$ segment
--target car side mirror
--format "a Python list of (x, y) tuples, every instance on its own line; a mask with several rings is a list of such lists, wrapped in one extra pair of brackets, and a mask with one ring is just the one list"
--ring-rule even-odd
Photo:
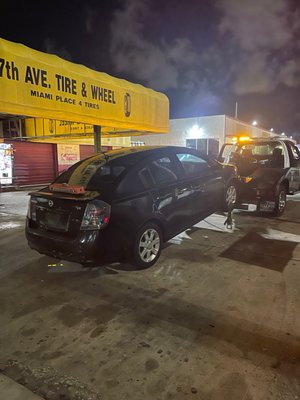
[(209, 168), (217, 170), (217, 169), (221, 169), (222, 167), (221, 163), (219, 161), (215, 160), (211, 160), (208, 165), (209, 167)]

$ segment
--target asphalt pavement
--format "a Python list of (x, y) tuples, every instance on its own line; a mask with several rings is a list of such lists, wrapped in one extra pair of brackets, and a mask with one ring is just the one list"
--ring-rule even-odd
[[(128, 265), (115, 264), (93, 269), (82, 269), (79, 264), (64, 262), (53, 267), (53, 260), (29, 249), (24, 238), (24, 221), (27, 208), (27, 193), (0, 193), (0, 340), (0, 370), (4, 376), (18, 383), (47, 400), (74, 399), (142, 399), (261, 400), (300, 400), (300, 290), (300, 196), (290, 198), (286, 212), (281, 218), (269, 218), (249, 212), (234, 212), (235, 226), (232, 231), (224, 227), (225, 215), (215, 214), (170, 241), (165, 247), (158, 263), (145, 270), (136, 270)], [(3, 396), (0, 385), (0, 399), (12, 399)]]

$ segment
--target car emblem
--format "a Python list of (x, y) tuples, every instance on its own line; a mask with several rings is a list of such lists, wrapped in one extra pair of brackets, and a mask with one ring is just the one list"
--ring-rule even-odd
[(51, 201), (50, 199), (48, 203), (49, 207), (52, 207), (54, 203), (53, 203), (52, 199)]

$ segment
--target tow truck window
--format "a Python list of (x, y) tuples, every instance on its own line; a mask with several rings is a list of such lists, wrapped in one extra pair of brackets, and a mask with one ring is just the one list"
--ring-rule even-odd
[(296, 146), (292, 145), (291, 146), (292, 154), (295, 160), (300, 160), (300, 152), (299, 150)]
[(281, 143), (262, 143), (258, 144), (252, 143), (254, 144), (248, 144), (241, 147), (239, 152), (243, 155), (243, 150), (249, 150), (251, 151), (253, 156), (257, 155), (258, 156), (272, 156), (275, 148), (278, 148), (282, 150), (282, 145), (279, 144)]
[(220, 156), (219, 161), (228, 163), (230, 161), (230, 157), (232, 153), (236, 151), (237, 147), (235, 144), (225, 144), (223, 149), (222, 151), (221, 158)]

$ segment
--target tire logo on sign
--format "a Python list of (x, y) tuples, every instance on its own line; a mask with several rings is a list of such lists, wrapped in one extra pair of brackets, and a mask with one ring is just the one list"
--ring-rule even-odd
[(51, 119), (49, 121), (49, 129), (50, 133), (54, 133), (55, 123), (55, 121)]
[(126, 93), (124, 97), (124, 112), (126, 117), (129, 117), (131, 113), (131, 97), (129, 93)]
[(50, 199), (48, 203), (49, 207), (52, 207), (53, 205), (53, 201), (51, 200)]

